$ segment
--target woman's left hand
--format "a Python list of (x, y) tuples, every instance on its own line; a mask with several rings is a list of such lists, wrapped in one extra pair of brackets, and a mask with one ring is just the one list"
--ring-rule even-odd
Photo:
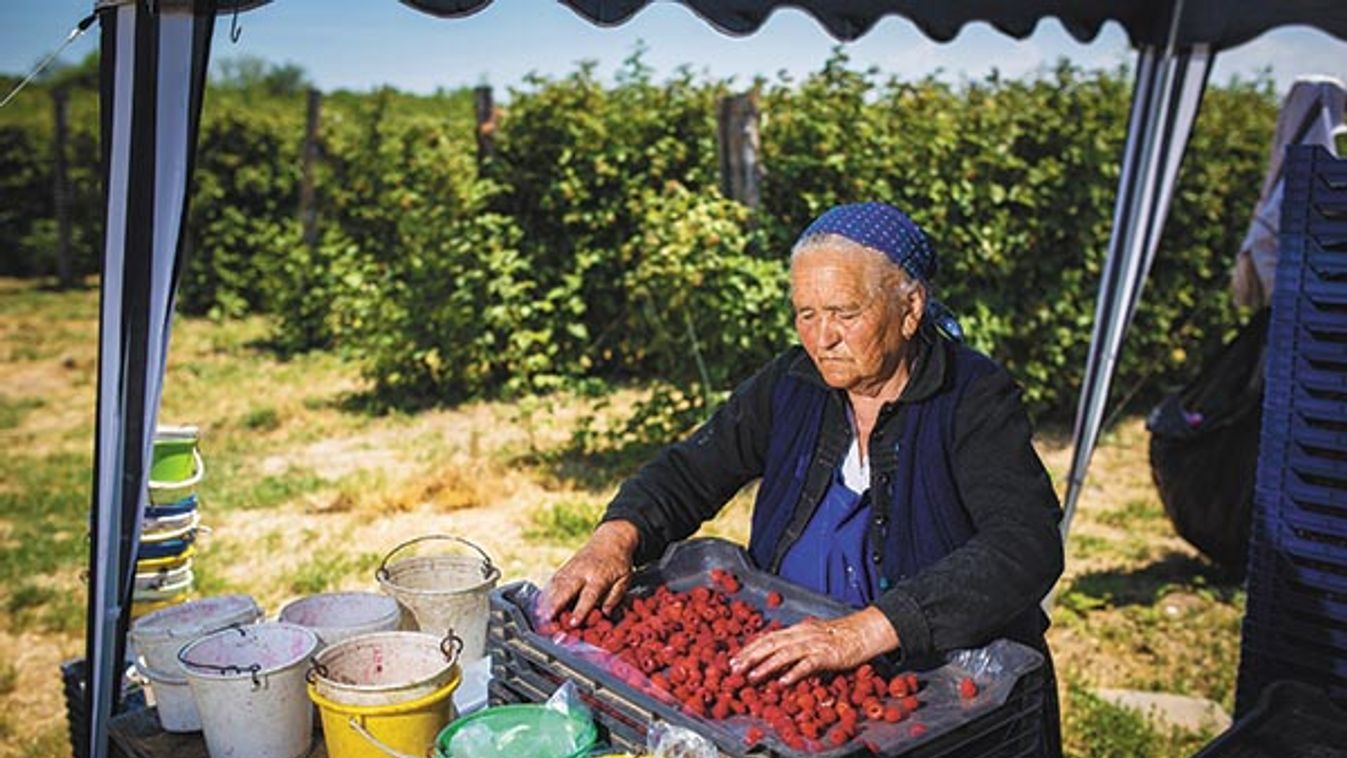
[(848, 670), (899, 647), (899, 639), (890, 622), (877, 608), (872, 606), (852, 614), (830, 621), (808, 619), (790, 627), (763, 636), (746, 645), (731, 661), (732, 671), (746, 675), (751, 682), (757, 682), (783, 669), (782, 684), (790, 685), (812, 674), (828, 671)]

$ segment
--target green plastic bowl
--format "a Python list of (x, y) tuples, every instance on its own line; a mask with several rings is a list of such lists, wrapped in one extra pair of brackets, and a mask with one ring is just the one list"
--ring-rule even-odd
[(153, 451), (150, 478), (152, 482), (169, 483), (179, 483), (193, 478), (196, 467), (195, 453), (199, 435), (196, 427), (161, 427), (156, 433), (153, 443)]
[(489, 708), (452, 722), (441, 731), (435, 741), (434, 758), (580, 758), (589, 754), (597, 738), (597, 729), (587, 714), (567, 714), (555, 709), (533, 704), (517, 704)]

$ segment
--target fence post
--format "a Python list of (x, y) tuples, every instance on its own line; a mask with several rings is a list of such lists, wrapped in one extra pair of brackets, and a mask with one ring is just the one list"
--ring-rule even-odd
[(71, 225), (67, 176), (67, 143), (68, 139), (67, 116), (68, 92), (64, 87), (56, 87), (51, 92), (54, 108), (54, 177), (53, 196), (57, 230), (57, 242), (56, 259), (58, 286), (63, 289), (71, 287), (74, 283), (71, 261)]
[(477, 157), (479, 167), (492, 156), (494, 148), (492, 138), (496, 125), (492, 90), (490, 86), (483, 85), (474, 88), (473, 92), (476, 120)]
[(319, 153), (318, 132), (320, 120), (321, 94), (319, 90), (310, 87), (307, 92), (307, 108), (305, 136), (302, 151), (302, 171), (300, 191), (300, 218), (302, 226), (302, 244), (311, 249), (316, 247), (318, 238), (314, 172)]
[(760, 193), (761, 165), (759, 159), (759, 115), (756, 92), (727, 96), (720, 99), (717, 110), (717, 126), (721, 187), (723, 194), (752, 208), (760, 207), (761, 197)]

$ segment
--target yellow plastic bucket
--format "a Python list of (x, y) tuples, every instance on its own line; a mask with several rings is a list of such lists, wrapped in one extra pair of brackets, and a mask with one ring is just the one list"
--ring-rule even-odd
[(138, 573), (148, 573), (163, 570), (169, 571), (180, 568), (189, 563), (195, 552), (194, 546), (189, 545), (179, 554), (156, 558), (143, 558), (136, 561), (136, 569)]
[(319, 709), (328, 758), (424, 758), (433, 746), (437, 735), (455, 716), (452, 695), (461, 682), (461, 670), (455, 665), (452, 677), (439, 689), (415, 700), (385, 705), (347, 705), (336, 702), (320, 694), (311, 682), (308, 686), (309, 697)]

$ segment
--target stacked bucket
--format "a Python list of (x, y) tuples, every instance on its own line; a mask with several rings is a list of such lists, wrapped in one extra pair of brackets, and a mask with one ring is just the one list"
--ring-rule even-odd
[(153, 442), (153, 454), (148, 486), (149, 498), (142, 523), (140, 547), (137, 557), (132, 612), (132, 618), (188, 600), (194, 583), (193, 564), (194, 543), (200, 523), (198, 487), (205, 473), (204, 464), (197, 447), (198, 429), (193, 426), (159, 427)]
[[(315, 656), (308, 695), (319, 710), (329, 758), (377, 758), (432, 755), (439, 737), (457, 723), (461, 687), (474, 671), (489, 671), (484, 655), (489, 595), (501, 573), (484, 551), (469, 541), (446, 535), (428, 535), (404, 542), (386, 554), (375, 576), (385, 594), (379, 597), (400, 610), (402, 631), (360, 634), (332, 644)], [(442, 548), (430, 554), (403, 553), (425, 543)]]
[(1263, 689), (1277, 679), (1297, 679), (1323, 689), (1338, 705), (1347, 705), (1347, 160), (1337, 160), (1320, 148), (1292, 147), (1287, 153), (1279, 258), (1268, 338), (1267, 376), (1248, 568), (1248, 601), (1244, 625), (1235, 714), (1242, 715), (1255, 706)]

